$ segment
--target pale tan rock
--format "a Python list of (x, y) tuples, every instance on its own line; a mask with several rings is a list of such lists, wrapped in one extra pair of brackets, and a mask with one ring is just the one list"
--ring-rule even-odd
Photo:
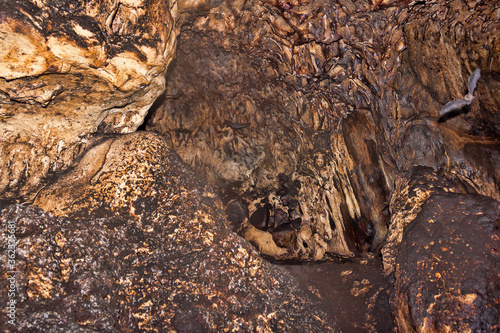
[(90, 4), (77, 0), (62, 2), (23, 0), (0, 8), (0, 198), (15, 198), (24, 197), (29, 200), (48, 173), (64, 170), (82, 150), (96, 133), (129, 133), (135, 131), (142, 122), (152, 104), (164, 90), (166, 69), (174, 55), (177, 33), (177, 6), (175, 1), (125, 1), (113, 2), (97, 1)]

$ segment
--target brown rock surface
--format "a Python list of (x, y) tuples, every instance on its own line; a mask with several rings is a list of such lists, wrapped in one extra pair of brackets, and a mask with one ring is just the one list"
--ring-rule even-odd
[(431, 196), (423, 206), (414, 221), (405, 229), (395, 270), (396, 282), (395, 289), (391, 300), (399, 331), (404, 332), (490, 332), (499, 330), (500, 307), (498, 301), (500, 294), (500, 287), (498, 283), (500, 275), (500, 203), (484, 196), (466, 194), (444, 193)]
[(393, 272), (396, 258), (399, 252), (399, 246), (404, 234), (405, 227), (413, 221), (421, 210), (423, 205), (431, 195), (442, 193), (467, 193), (467, 188), (459, 180), (448, 177), (436, 171), (430, 167), (418, 166), (409, 171), (396, 177), (396, 183), (395, 190), (392, 195), (390, 206), (391, 217), (390, 226), (382, 252), (385, 274), (387, 275)]
[(174, 54), (178, 29), (176, 25), (177, 11), (176, 1), (135, 0), (114, 2), (102, 1), (37, 1), (24, 0), (2, 5), (0, 9), (0, 197), (28, 200), (37, 190), (48, 174), (66, 169), (96, 133), (129, 133), (135, 131), (142, 122), (151, 105), (164, 90), (166, 69)]
[[(192, 173), (169, 148), (162, 138), (151, 133), (138, 133), (109, 139), (91, 149), (68, 174), (40, 193), (35, 204), (64, 217), (58, 218), (37, 208), (12, 204), (0, 212), (0, 219), (3, 226), (13, 222), (18, 243), (16, 247), (16, 327), (6, 321), (6, 308), (2, 306), (0, 328), (1, 332), (39, 330), (47, 332), (64, 331), (80, 332), (165, 331), (194, 332), (252, 331), (273, 332), (309, 331), (318, 332), (336, 331), (331, 321), (300, 288), (295, 280), (282, 269), (263, 260), (250, 244), (227, 228), (221, 202), (210, 187)], [(6, 262), (8, 242), (6, 237), (1, 237), (0, 261)], [(8, 279), (2, 277), (0, 285), (3, 291), (7, 289)], [(7, 293), (1, 293), (0, 302), (7, 304)]]
[(319, 307), (332, 316), (341, 332), (358, 333), (372, 332), (391, 333), (396, 332), (389, 305), (389, 298), (392, 281), (390, 277), (384, 276), (380, 260), (369, 253), (361, 258), (337, 261), (329, 261), (321, 263), (316, 262), (300, 265), (291, 265), (284, 264), (283, 267), (295, 276), (304, 287), (319, 304)]
[[(333, 326), (283, 272), (260, 259), (252, 247), (230, 231), (236, 230), (270, 258), (316, 261), (338, 256), (352, 258), (381, 248), (387, 280), (394, 270), (397, 288), (391, 297), (400, 330), (498, 329), (492, 318), (499, 313), (498, 289), (487, 287), (498, 268), (497, 246), (476, 226), (484, 222), (490, 228), (500, 199), (500, 23), (497, 3), (462, 0), (414, 1), (395, 0), (283, 1), (142, 1), (96, 2), (23, 1), (0, 7), (0, 199), (28, 203), (60, 216), (55, 218), (33, 208), (10, 206), (3, 216), (34, 232), (22, 235), (22, 252), (23, 278), (25, 327), (38, 323), (50, 330), (118, 330), (169, 327), (190, 331), (224, 328), (287, 330), (325, 330)], [(439, 111), (447, 102), (462, 98), (467, 91), (467, 79), (475, 69), (482, 69), (473, 100), (468, 106), (440, 117)], [(166, 70), (176, 51), (175, 59), (166, 77), (167, 90), (147, 116), (145, 129), (159, 133), (168, 143), (153, 134), (116, 135), (134, 132), (164, 87)], [(457, 249), (455, 253), (428, 245), (439, 241)], [(467, 320), (457, 310), (465, 306), (475, 319)], [(481, 262), (492, 270), (476, 276), (476, 269)], [(353, 293), (360, 295), (368, 286), (360, 280)], [(198, 174), (198, 178), (180, 162), (175, 152)], [(429, 264), (412, 272), (411, 262)], [(429, 288), (429, 293), (411, 293), (412, 288)], [(469, 240), (478, 244), (468, 248), (459, 242)], [(435, 266), (434, 257), (441, 258), (443, 266)], [(75, 284), (66, 284), (72, 271)], [(73, 312), (60, 306), (66, 300)], [(156, 282), (158, 274), (170, 277)], [(164, 260), (173, 262), (169, 272)], [(464, 282), (466, 293), (456, 287)], [(149, 304), (161, 299), (159, 308)], [(101, 259), (95, 249), (106, 252)], [(478, 290), (466, 289), (471, 282)], [(224, 208), (231, 223), (226, 224)]]
[(169, 78), (166, 99), (149, 121), (147, 128), (165, 134), (181, 157), (201, 175), (215, 185), (227, 189), (228, 200), (238, 196), (249, 202), (251, 215), (260, 201), (270, 202), (276, 210), (282, 208), (279, 190), (282, 186), (281, 175), (302, 185), (291, 194), (298, 203), (298, 212), (302, 220), (296, 243), (291, 245), (285, 255), (277, 247), (267, 246), (268, 238), (259, 231), (249, 232), (246, 224), (241, 227), (250, 239), (264, 238), (258, 245), (266, 254), (281, 258), (321, 259), (329, 252), (349, 257), (369, 248), (372, 242), (379, 243), (385, 235), (388, 216), (383, 210), (392, 187), (391, 171), (393, 166), (390, 158), (380, 145), (381, 136), (378, 128), (379, 100), (387, 81), (393, 76), (400, 49), (391, 46), (402, 42), (402, 30), (395, 30), (404, 18), (395, 10), (372, 12), (368, 3), (311, 1), (307, 3), (247, 1), (244, 6), (237, 8), (222, 2), (205, 11), (192, 12), (184, 24), (191, 28), (182, 30), (177, 59)]
[[(275, 210), (284, 209), (280, 199), (283, 177), (303, 185), (287, 192), (298, 202), (297, 215), (301, 220), (297, 241), (284, 250), (271, 241), (268, 232), (254, 228), (247, 222), (242, 223), (241, 232), (265, 254), (278, 258), (321, 259), (331, 254), (351, 257), (369, 250), (379, 249), (388, 229), (390, 219), (388, 207), (398, 173), (408, 171), (415, 165), (424, 165), (451, 174), (479, 193), (500, 200), (499, 147), (499, 94), (500, 44), (494, 36), (500, 27), (497, 8), (493, 4), (462, 1), (422, 3), (403, 1), (335, 1), (248, 1), (241, 5), (228, 2), (203, 2), (184, 11), (178, 54), (169, 76), (165, 98), (152, 115), (146, 128), (164, 134), (178, 154), (200, 175), (221, 189), (225, 201), (244, 200), (251, 216), (263, 202), (272, 204), (271, 218)], [(439, 109), (449, 101), (463, 96), (467, 88), (467, 79), (476, 67), (483, 70), (469, 113), (459, 112), (439, 119)]]

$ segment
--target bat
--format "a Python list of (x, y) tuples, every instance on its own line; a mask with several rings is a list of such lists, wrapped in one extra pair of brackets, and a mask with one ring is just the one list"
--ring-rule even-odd
[(481, 75), (481, 70), (478, 68), (472, 73), (468, 80), (468, 93), (471, 95), (473, 95), (473, 93), (476, 87), (478, 81)]
[(251, 124), (249, 123), (237, 123), (226, 120), (225, 123), (228, 126), (234, 129), (241, 129), (249, 126)]
[(451, 101), (444, 105), (439, 112), (442, 116), (452, 111), (460, 109), (467, 105), (470, 105), (474, 98), (473, 94), (475, 89), (477, 85), (477, 82), (481, 76), (481, 72), (478, 67), (471, 75), (468, 80), (468, 93), (461, 99)]
[(470, 102), (464, 98), (465, 99), (462, 99), (451, 101), (444, 105), (439, 112), (441, 114), (439, 115), (444, 115), (452, 111), (461, 109), (462, 108), (465, 106), (470, 104)]

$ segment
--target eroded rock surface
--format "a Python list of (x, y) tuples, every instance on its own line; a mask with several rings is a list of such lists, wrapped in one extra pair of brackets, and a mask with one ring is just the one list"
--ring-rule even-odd
[[(397, 287), (392, 297), (400, 330), (497, 329), (492, 318), (498, 315), (498, 289), (487, 287), (498, 270), (497, 241), (483, 232), (493, 224), (500, 195), (500, 74), (499, 8), (495, 3), (460, 0), (424, 2), (391, 0), (353, 1), (133, 1), (81, 3), (75, 2), (18, 1), (0, 9), (0, 198), (28, 203), (60, 217), (53, 217), (33, 208), (12, 206), (1, 215), (29, 231), (21, 234), (20, 282), (24, 329), (33, 325), (66, 331), (174, 328), (181, 330), (330, 330), (333, 326), (282, 272), (265, 263), (251, 247), (230, 230), (241, 232), (262, 253), (277, 259), (322, 260), (331, 256), (351, 257), (381, 249), (387, 275), (394, 271)], [(479, 68), (482, 72), (471, 105), (440, 118), (441, 106), (464, 95), (470, 73)], [(144, 128), (164, 135), (169, 144), (153, 134), (115, 135), (135, 131), (164, 87), (166, 69), (174, 54), (179, 29), (179, 45), (172, 68), (167, 74), (167, 92), (158, 101)], [(481, 255), (490, 271), (475, 275)], [(170, 147), (199, 175), (199, 179), (181, 163)], [(463, 307), (478, 320), (468, 320), (457, 311)], [(218, 189), (218, 194), (200, 178), (204, 178)], [(410, 264), (424, 263), (414, 273)], [(367, 287), (361, 281), (357, 292)], [(429, 288), (429, 293), (411, 293)]]
[[(283, 210), (288, 213), (290, 222), (298, 218), (295, 241), (276, 244), (272, 236), (274, 227), (257, 228), (249, 220), (241, 223), (240, 232), (264, 253), (279, 259), (292, 258), (319, 260), (332, 254), (350, 257), (380, 248), (389, 226), (389, 199), (394, 190), (397, 175), (419, 165), (431, 167), (453, 175), (479, 193), (499, 200), (500, 175), (498, 166), (500, 147), (498, 141), (500, 47), (495, 35), (499, 28), (498, 9), (494, 4), (456, 0), (432, 2), (386, 1), (341, 1), (335, 2), (313, 1), (294, 1), (198, 2), (196, 6), (184, 6), (178, 56), (169, 76), (165, 99), (149, 120), (147, 128), (165, 135), (175, 150), (200, 175), (221, 189), (225, 203), (242, 202), (249, 211), (249, 218), (267, 204), (271, 220)], [(467, 88), (467, 78), (477, 68), (483, 70), (469, 112), (465, 109), (441, 119), (438, 112), (446, 102), (462, 97)], [(290, 209), (281, 199), (288, 196), (297, 202), (297, 209)], [(283, 191), (285, 182), (301, 184)]]
[(499, 327), (500, 306), (498, 302), (500, 291), (498, 282), (500, 275), (500, 203), (490, 198), (479, 195), (448, 193), (432, 195), (423, 206), (414, 221), (405, 229), (395, 270), (396, 282), (395, 289), (391, 300), (398, 327), (401, 332), (415, 331), (420, 332), (482, 332), (497, 331)]
[[(378, 142), (383, 139), (378, 128), (379, 101), (399, 62), (397, 55), (404, 49), (403, 32), (396, 29), (404, 18), (397, 9), (375, 12), (367, 2), (312, 2), (247, 1), (243, 7), (221, 2), (204, 11), (193, 10), (185, 19), (186, 29), (181, 32), (177, 60), (169, 78), (166, 98), (148, 123), (148, 128), (166, 135), (179, 155), (201, 175), (215, 185), (224, 188), (227, 201), (243, 199), (249, 208), (250, 216), (264, 204), (271, 204), (271, 218), (280, 210), (288, 211), (291, 220), (301, 217), (296, 241), (284, 247), (268, 241), (271, 235), (248, 224), (242, 224), (243, 233), (265, 253), (280, 258), (322, 259), (328, 252), (350, 257), (380, 243), (385, 234), (388, 215), (384, 209), (392, 186), (391, 171), (394, 164)], [(297, 209), (286, 208), (280, 197), (288, 195), (297, 202)], [(282, 194), (283, 180), (303, 185)]]
[(164, 90), (166, 68), (174, 56), (177, 33), (177, 5), (175, 1), (134, 0), (130, 1), (37, 1), (24, 0), (2, 5), (0, 9), (0, 197), (28, 201), (49, 174), (66, 169), (79, 154), (86, 149), (88, 141), (97, 133), (129, 133), (135, 131), (142, 122), (151, 105)]
[[(392, 195), (390, 206), (391, 217), (390, 226), (382, 251), (385, 275), (387, 275), (393, 272), (396, 259), (399, 252), (399, 245), (404, 235), (405, 227), (413, 221), (431, 195), (442, 193), (468, 193), (467, 187), (459, 180), (453, 177), (448, 177), (442, 173), (435, 171), (432, 167), (418, 166), (405, 173), (400, 175), (396, 179), (396, 183), (395, 190)], [(448, 212), (452, 214), (455, 212)]]
[[(4, 306), (0, 327), (3, 332), (32, 330), (77, 332), (106, 331), (158, 331), (175, 330), (180, 332), (267, 331), (283, 332), (298, 331), (336, 331), (331, 321), (301, 290), (289, 274), (263, 260), (251, 245), (226, 227), (222, 205), (212, 188), (192, 173), (170, 149), (162, 138), (151, 133), (138, 133), (108, 139), (91, 149), (73, 169), (38, 196), (35, 204), (61, 217), (56, 217), (40, 209), (13, 204), (1, 211), (2, 228), (10, 221), (14, 223), (18, 240), (16, 256), (16, 295), (17, 301), (16, 328), (7, 324)], [(6, 262), (7, 238), (2, 236), (0, 260)], [(8, 295), (2, 292), (0, 301), (6, 305)], [(2, 278), (0, 286), (5, 291), (8, 281)]]

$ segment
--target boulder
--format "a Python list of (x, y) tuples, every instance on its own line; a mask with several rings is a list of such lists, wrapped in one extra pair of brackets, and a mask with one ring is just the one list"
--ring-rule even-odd
[(399, 249), (395, 270), (396, 284), (390, 301), (399, 331), (404, 332), (486, 332), (497, 331), (499, 327), (500, 306), (498, 302), (500, 291), (498, 281), (500, 274), (500, 203), (490, 198), (476, 194), (440, 193), (431, 196), (422, 207), (415, 219), (406, 228)]
[[(422, 166), (416, 166), (409, 171), (399, 174), (396, 178), (396, 186), (391, 198), (390, 207), (391, 216), (389, 228), (383, 247), (381, 251), (384, 267), (385, 274), (388, 275), (394, 271), (395, 262), (399, 252), (399, 246), (405, 233), (406, 228), (416, 217), (428, 199), (434, 194), (457, 193), (468, 193), (467, 187), (458, 179), (437, 171), (430, 167)], [(453, 215), (456, 212), (448, 212)]]

